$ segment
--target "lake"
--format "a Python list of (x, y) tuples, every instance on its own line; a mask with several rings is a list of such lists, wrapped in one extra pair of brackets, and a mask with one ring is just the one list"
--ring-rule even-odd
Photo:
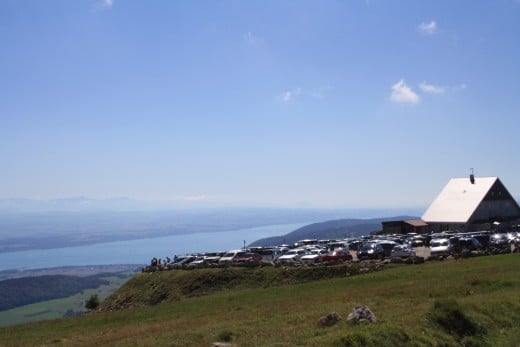
[(152, 257), (163, 258), (186, 253), (210, 251), (224, 251), (242, 248), (244, 243), (248, 244), (262, 238), (285, 235), (290, 232), (308, 224), (307, 222), (297, 224), (289, 224), (275, 225), (227, 231), (199, 233), (122, 241), (104, 243), (73, 247), (0, 253), (0, 271), (12, 269), (34, 269), (67, 266), (99, 265), (116, 264), (149, 264)]

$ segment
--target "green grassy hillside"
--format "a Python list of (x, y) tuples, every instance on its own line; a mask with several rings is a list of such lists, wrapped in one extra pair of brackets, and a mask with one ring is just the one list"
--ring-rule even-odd
[[(461, 261), (430, 262), (418, 265), (393, 265), (380, 271), (345, 277), (346, 269), (340, 266), (308, 272), (304, 269), (271, 268), (220, 270), (169, 271), (137, 275), (104, 303), (105, 312), (74, 318), (43, 322), (0, 329), (0, 346), (38, 345), (89, 346), (95, 345), (112, 346), (209, 346), (216, 341), (229, 341), (236, 346), (518, 346), (520, 333), (520, 258), (518, 254), (503, 255), (465, 259)], [(358, 304), (367, 304), (380, 321), (375, 324), (353, 324), (346, 321), (347, 314)], [(333, 327), (323, 328), (318, 325), (319, 317), (333, 311), (337, 312), (345, 318)], [(343, 277), (328, 278), (334, 272)]]

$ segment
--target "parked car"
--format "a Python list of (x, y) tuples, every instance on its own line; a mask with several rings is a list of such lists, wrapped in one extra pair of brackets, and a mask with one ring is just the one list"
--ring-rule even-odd
[(365, 243), (362, 247), (358, 249), (357, 254), (357, 256), (359, 260), (370, 259), (384, 259), (385, 255), (383, 254), (385, 253), (383, 248), (380, 244), (376, 243)]
[(233, 262), (236, 257), (245, 253), (247, 252), (241, 249), (239, 250), (231, 250), (225, 253), (219, 260), (219, 264), (229, 264)]
[(233, 262), (238, 263), (247, 263), (260, 262), (262, 261), (262, 257), (260, 254), (256, 253), (244, 252), (240, 252), (240, 253), (236, 255), (233, 261)]
[(279, 248), (280, 247), (267, 247), (263, 248), (258, 248), (255, 250), (249, 250), (253, 253), (256, 253), (261, 255), (263, 260), (268, 262), (272, 262), (273, 261), (281, 255), (283, 254), (284, 250)]
[(204, 258), (203, 256), (197, 256), (194, 260), (189, 263), (190, 266), (196, 267), (205, 265)]
[(288, 251), (288, 252), (281, 256), (276, 260), (277, 263), (286, 264), (294, 264), (300, 262), (300, 258), (305, 255), (306, 251), (303, 249), (298, 248), (296, 249), (292, 249)]
[(484, 250), (490, 247), (490, 236), (489, 234), (484, 232), (484, 233), (477, 234), (473, 234), (472, 237), (478, 240)]
[(348, 249), (350, 250), (357, 251), (363, 245), (363, 241), (357, 240), (353, 240), (348, 242)]
[(490, 242), (489, 247), (492, 253), (502, 253), (509, 252), (511, 249), (510, 241), (509, 240), (507, 234), (503, 233), (495, 233), (497, 234), (492, 234), (490, 237)]
[(442, 257), (446, 257), (452, 254), (452, 246), (449, 239), (445, 238), (440, 238), (442, 239), (432, 239), (430, 243), (430, 257), (435, 258)]
[(331, 253), (324, 255), (322, 259), (323, 262), (328, 262), (347, 261), (354, 259), (348, 250), (349, 249), (340, 248), (338, 248)]
[(207, 252), (199, 255), (192, 263), (192, 265), (200, 265), (217, 264), (219, 260), (224, 253), (222, 252)]
[(483, 248), (479, 241), (475, 238), (473, 237), (460, 237), (458, 243), (459, 241), (459, 247), (462, 253), (463, 252), (470, 252), (479, 251)]
[(327, 254), (328, 252), (324, 249), (312, 249), (307, 253), (300, 258), (300, 262), (307, 264), (313, 264), (322, 262), (323, 256)]
[(397, 245), (397, 243), (393, 241), (388, 241), (384, 240), (386, 241), (377, 242), (383, 247), (384, 251), (384, 256), (386, 257), (390, 257), (392, 249)]
[(510, 244), (515, 244), (519, 238), (520, 237), (520, 233), (516, 232), (508, 232), (507, 235), (508, 240)]
[(507, 234), (502, 233), (498, 233), (496, 234), (492, 234), (490, 238), (490, 242), (491, 246), (505, 246), (509, 245), (509, 239), (507, 235)]
[(401, 245), (395, 245), (391, 251), (391, 255), (389, 255), (393, 258), (402, 258), (415, 257), (416, 253), (414, 249), (409, 245), (405, 244)]
[(410, 240), (412, 248), (413, 247), (423, 247), (424, 245), (424, 240), (422, 236), (415, 236)]
[(197, 259), (197, 256), (193, 255), (184, 255), (186, 256), (181, 256), (174, 258), (174, 262), (171, 265), (175, 267), (179, 267), (188, 265), (189, 264)]

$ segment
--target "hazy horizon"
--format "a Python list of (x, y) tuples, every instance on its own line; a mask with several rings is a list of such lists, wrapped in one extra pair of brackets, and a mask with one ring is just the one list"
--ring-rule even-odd
[(92, 208), (96, 209), (104, 208), (109, 211), (112, 210), (139, 210), (154, 211), (216, 209), (259, 209), (302, 210), (340, 210), (351, 211), (374, 210), (405, 211), (426, 209), (427, 206), (418, 205), (414, 206), (356, 206), (334, 205), (330, 206), (324, 205), (302, 204), (287, 205), (274, 203), (270, 204), (252, 203), (213, 203), (209, 201), (192, 201), (188, 202), (181, 200), (142, 200), (126, 197), (114, 197), (98, 199), (85, 196), (72, 196), (50, 199), (18, 197), (0, 198), (0, 211), (13, 210), (19, 208), (22, 210), (30, 210), (32, 206), (37, 209), (63, 211), (73, 210), (79, 208), (83, 208), (87, 209)]

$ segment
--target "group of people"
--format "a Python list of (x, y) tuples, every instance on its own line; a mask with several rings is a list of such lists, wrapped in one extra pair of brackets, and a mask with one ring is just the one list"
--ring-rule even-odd
[[(167, 256), (164, 260), (160, 258), (159, 259), (155, 257), (152, 258), (150, 264), (151, 267), (155, 267), (163, 265), (171, 264), (172, 263), (172, 259), (171, 258)], [(174, 256), (173, 261), (174, 263), (176, 260), (177, 256)]]

